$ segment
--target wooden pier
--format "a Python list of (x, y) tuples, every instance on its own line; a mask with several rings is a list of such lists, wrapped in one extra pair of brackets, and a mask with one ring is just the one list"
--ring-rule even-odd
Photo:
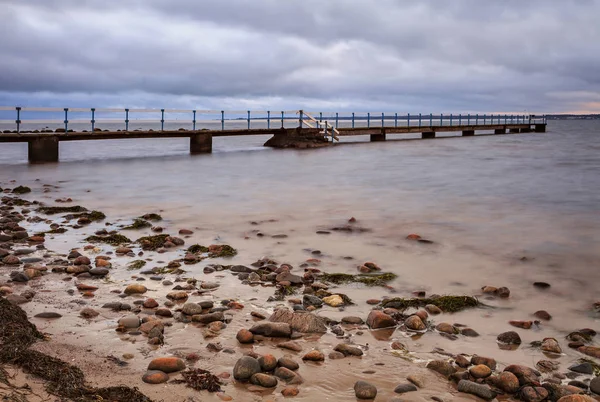
[[(91, 130), (74, 131), (67, 125), (74, 122), (67, 119), (67, 109), (58, 109), (65, 110), (65, 117), (64, 121), (52, 120), (44, 123), (65, 123), (65, 129), (22, 132), (21, 108), (11, 108), (17, 111), (16, 130), (5, 130), (0, 136), (0, 143), (19, 142), (28, 143), (28, 158), (31, 163), (54, 162), (59, 161), (59, 142), (70, 141), (163, 138), (189, 138), (191, 154), (212, 153), (212, 137), (259, 135), (270, 135), (274, 136), (264, 145), (283, 148), (324, 146), (346, 136), (369, 136), (370, 142), (385, 141), (388, 135), (397, 134), (418, 134), (423, 139), (433, 139), (440, 133), (456, 132), (463, 136), (474, 136), (479, 132), (500, 134), (528, 133), (533, 132), (542, 133), (546, 131), (546, 120), (544, 116), (472, 115), (444, 116), (418, 115), (418, 119), (413, 115), (399, 116), (395, 114), (380, 114), (381, 119), (371, 119), (371, 114), (367, 112), (367, 117), (352, 115), (342, 116), (338, 113), (330, 114), (324, 118), (321, 112), (317, 118), (303, 111), (284, 112), (271, 119), (271, 113), (267, 111), (267, 119), (257, 118), (252, 119), (249, 110), (246, 119), (225, 120), (225, 111), (220, 111), (220, 119), (196, 120), (197, 111), (193, 111), (193, 129), (164, 130), (164, 116), (165, 110), (161, 108), (160, 130), (138, 130), (129, 131), (129, 109), (126, 109), (125, 130), (111, 131), (98, 129), (94, 124), (103, 122), (94, 118), (94, 114), (98, 109), (92, 109)], [(203, 122), (214, 124), (220, 122), (220, 129), (199, 129), (198, 124)], [(247, 120), (247, 126), (243, 128), (226, 129), (226, 123), (238, 126)], [(266, 128), (252, 128), (252, 123), (266, 125)], [(280, 127), (271, 128), (272, 122), (276, 122)], [(291, 123), (296, 126), (284, 128)], [(216, 111), (203, 111), (208, 114)], [(291, 112), (297, 116), (290, 117)], [(42, 109), (46, 111), (57, 109)]]

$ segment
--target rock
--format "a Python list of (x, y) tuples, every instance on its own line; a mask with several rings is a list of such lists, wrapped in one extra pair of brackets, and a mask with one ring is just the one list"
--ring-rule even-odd
[(539, 383), (540, 376), (541, 374), (536, 370), (529, 368), (525, 366), (517, 365), (508, 365), (504, 370), (504, 372), (509, 372), (515, 375), (518, 379), (521, 386), (528, 385), (534, 383)]
[(330, 306), (334, 307), (338, 307), (344, 305), (344, 303), (343, 299), (340, 295), (334, 294), (336, 295), (329, 296), (322, 299), (324, 303)]
[(516, 327), (526, 329), (530, 329), (533, 323), (532, 321), (523, 321), (511, 320), (513, 321), (509, 321), (509, 324)]
[(488, 366), (481, 364), (474, 366), (469, 369), (469, 373), (475, 378), (479, 379), (480, 378), (485, 378), (489, 377), (492, 373), (492, 371)]
[(547, 289), (551, 287), (551, 285), (545, 282), (535, 282), (534, 281), (533, 286), (539, 289)]
[(255, 374), (260, 373), (261, 369), (260, 363), (255, 358), (248, 356), (242, 356), (236, 363), (233, 370), (233, 375), (236, 380), (248, 380)]
[(188, 294), (184, 291), (173, 291), (175, 292), (171, 292), (166, 295), (167, 298), (173, 300), (184, 300), (188, 298)]
[(274, 372), (275, 376), (284, 380), (290, 384), (299, 384), (303, 382), (303, 379), (299, 375), (287, 368), (283, 367), (278, 367)]
[(547, 311), (543, 310), (539, 310), (534, 313), (534, 316), (539, 319), (548, 321), (551, 320), (552, 317), (551, 316)]
[(292, 285), (302, 285), (303, 283), (303, 278), (300, 276), (293, 274), (288, 271), (283, 271), (285, 272), (282, 272), (276, 276), (276, 281), (279, 283), (283, 282), (287, 282), (291, 284)]
[(262, 371), (266, 371), (267, 372), (272, 371), (277, 367), (278, 361), (273, 355), (269, 354), (268, 354), (258, 358), (258, 361), (261, 367)]
[(128, 328), (138, 328), (140, 325), (140, 320), (138, 316), (134, 315), (131, 315), (120, 318), (118, 321), (118, 325), (121, 327)]
[(407, 329), (415, 331), (421, 331), (426, 329), (425, 325), (419, 316), (415, 315), (412, 315), (407, 318), (404, 323)]
[(13, 282), (17, 282), (22, 283), (27, 282), (31, 279), (30, 278), (26, 273), (22, 272), (17, 272), (13, 274), (11, 274), (11, 279)]
[(183, 305), (182, 311), (184, 314), (194, 316), (192, 315), (202, 314), (203, 309), (199, 304), (193, 303), (187, 303)]
[(244, 344), (249, 344), (254, 342), (254, 334), (246, 329), (240, 329), (237, 334), (236, 337), (239, 343)]
[(80, 316), (84, 318), (89, 319), (97, 317), (99, 314), (98, 312), (91, 308), (85, 308), (80, 311)]
[(166, 373), (170, 373), (183, 370), (186, 368), (185, 363), (182, 359), (175, 357), (163, 357), (161, 358), (156, 358), (152, 360), (148, 366), (148, 370), (159, 370)]
[(590, 390), (594, 393), (600, 395), (600, 377), (596, 376), (598, 377), (593, 378), (590, 383), (589, 386)]
[(261, 386), (267, 388), (273, 388), (277, 386), (278, 381), (276, 377), (267, 374), (259, 373), (255, 373), (257, 374), (253, 374), (250, 378), (250, 382), (253, 384)]
[(453, 374), (458, 370), (450, 362), (443, 360), (434, 360), (429, 362), (426, 367), (431, 370), (435, 371), (441, 374), (446, 377), (448, 377)]
[(544, 338), (541, 345), (541, 350), (545, 352), (559, 354), (563, 353), (562, 352), (562, 350), (558, 342), (555, 338)]
[(471, 364), (470, 360), (463, 355), (458, 355), (455, 359), (455, 364), (462, 368), (468, 368)]
[(436, 330), (439, 332), (450, 334), (453, 334), (458, 333), (458, 330), (452, 325), (448, 323), (441, 323), (435, 326)]
[(91, 263), (90, 259), (87, 257), (82, 255), (75, 258), (75, 260), (73, 262), (74, 265), (90, 265)]
[(333, 351), (329, 353), (328, 357), (330, 360), (334, 360), (341, 359), (346, 357), (343, 353), (335, 351)]
[(157, 316), (168, 317), (172, 317), (173, 314), (172, 313), (168, 308), (160, 308), (155, 311), (155, 315)]
[(301, 312), (294, 312), (286, 308), (279, 308), (273, 313), (269, 319), (269, 321), (276, 323), (286, 323), (290, 326), (292, 330), (303, 333), (323, 333), (327, 332), (327, 328), (323, 319), (313, 314)]
[(520, 337), (517, 332), (512, 331), (508, 331), (508, 332), (501, 333), (497, 338), (498, 342), (510, 345), (520, 345), (522, 342)]
[(292, 330), (290, 324), (283, 322), (262, 322), (254, 325), (249, 331), (255, 335), (261, 335), (271, 337), (283, 337), (288, 338), (291, 336)]
[(426, 383), (423, 377), (416, 375), (412, 374), (408, 376), (407, 375), (406, 379), (413, 384), (419, 388), (424, 388)]
[(147, 292), (147, 288), (144, 286), (140, 284), (130, 284), (125, 288), (124, 293), (128, 295), (137, 294), (142, 294), (146, 292)]
[(542, 387), (537, 387), (527, 386), (522, 388), (520, 394), (520, 398), (525, 401), (532, 402), (540, 402), (544, 400), (548, 397), (549, 393), (546, 389)]
[(116, 254), (127, 254), (133, 251), (131, 250), (133, 249), (129, 249), (131, 248), (120, 246), (122, 247), (118, 247), (115, 251)]
[(390, 316), (380, 311), (376, 310), (372, 310), (369, 314), (367, 318), (367, 324), (371, 329), (375, 329), (388, 328), (393, 327), (397, 325), (396, 321)]
[(417, 387), (411, 383), (405, 383), (397, 386), (394, 390), (395, 393), (399, 393), (400, 394), (410, 392), (418, 391)]
[(192, 230), (186, 229), (180, 229), (178, 233), (181, 235), (190, 235), (194, 233)]
[(558, 398), (558, 402), (596, 402), (596, 399), (583, 395), (566, 395), (568, 396), (564, 396), (559, 399)]
[(485, 365), (491, 369), (491, 370), (495, 370), (497, 365), (495, 359), (476, 355), (473, 355), (471, 359), (471, 364), (474, 365)]
[(374, 399), (377, 394), (377, 388), (373, 385), (367, 382), (363, 381), (357, 381), (354, 386), (355, 395), (357, 399), (361, 399), (363, 400), (370, 399)]
[(277, 364), (278, 366), (286, 368), (293, 371), (298, 370), (299, 366), (299, 364), (292, 359), (288, 357), (282, 357), (278, 359)]
[(97, 276), (104, 276), (108, 275), (110, 271), (109, 270), (108, 268), (101, 267), (98, 267), (90, 269), (89, 273), (92, 275)]
[(302, 347), (298, 342), (294, 341), (286, 341), (288, 342), (279, 343), (277, 346), (280, 348), (290, 350), (295, 352), (299, 352), (302, 351)]
[(304, 361), (316, 361), (314, 362), (324, 361), (325, 359), (324, 355), (321, 351), (317, 350), (312, 350), (303, 356), (302, 359)]
[(589, 346), (582, 346), (577, 348), (577, 350), (581, 353), (600, 359), (600, 349), (599, 347)]
[(506, 287), (499, 287), (496, 294), (501, 298), (508, 298), (510, 295), (510, 290)]
[(30, 300), (20, 295), (9, 294), (11, 295), (7, 295), (6, 298), (10, 303), (14, 305), (18, 305), (26, 303)]
[(150, 309), (158, 307), (159, 305), (157, 301), (155, 299), (149, 298), (150, 299), (146, 299), (143, 303), (143, 307), (146, 308)]
[(583, 374), (588, 374), (590, 375), (594, 373), (594, 369), (592, 365), (587, 362), (571, 365), (568, 369), (575, 372)]
[(155, 370), (149, 370), (144, 374), (142, 378), (143, 382), (150, 384), (158, 384), (163, 383), (169, 380), (169, 378), (168, 374), (164, 373), (163, 371)]
[(501, 390), (509, 394), (516, 393), (520, 387), (519, 380), (514, 374), (510, 372), (504, 371), (497, 376), (494, 380), (494, 384)]
[(8, 255), (2, 259), (2, 262), (7, 265), (17, 265), (21, 264), (21, 262), (19, 258), (13, 255)]
[(37, 314), (33, 317), (39, 318), (50, 319), (55, 319), (60, 318), (63, 316), (61, 314), (54, 312), (44, 312)]
[(479, 384), (471, 381), (465, 380), (461, 380), (458, 384), (458, 391), (470, 394), (475, 395), (485, 400), (491, 400), (496, 397), (496, 393), (491, 390), (489, 386), (483, 384)]
[(342, 324), (346, 324), (359, 325), (364, 324), (364, 322), (362, 318), (354, 316), (353, 316), (342, 317), (341, 322)]
[(303, 305), (306, 307), (311, 306), (318, 307), (316, 308), (320, 307), (325, 303), (320, 298), (313, 295), (305, 294), (303, 297)]
[(361, 356), (365, 353), (359, 348), (348, 344), (342, 343), (341, 343), (336, 346), (335, 345), (334, 351), (339, 352), (344, 354), (344, 356)]
[(469, 327), (460, 329), (460, 334), (464, 335), (462, 336), (473, 337), (478, 337), (479, 335), (476, 331), (471, 328), (467, 328)]
[(284, 397), (294, 397), (298, 395), (299, 393), (299, 389), (295, 387), (285, 387), (281, 392)]
[(217, 312), (205, 314), (193, 315), (192, 317), (192, 321), (197, 322), (204, 324), (208, 324), (217, 321), (224, 321), (225, 317), (223, 313), (224, 312)]

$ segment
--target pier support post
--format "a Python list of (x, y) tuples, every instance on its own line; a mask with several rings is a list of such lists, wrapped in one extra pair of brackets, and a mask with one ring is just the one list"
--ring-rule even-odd
[(463, 131), (462, 132), (462, 136), (473, 136), (475, 135), (475, 131), (473, 130), (465, 130)]
[(523, 133), (530, 133), (532, 131), (530, 127), (526, 127), (528, 128), (521, 128), (520, 132)]
[(190, 136), (190, 154), (211, 153), (212, 151), (212, 134), (206, 133), (197, 133), (199, 134), (194, 134)]
[(495, 129), (494, 132), (496, 134), (506, 134), (506, 129)]
[(423, 132), (422, 135), (422, 139), (431, 139), (436, 137), (436, 133), (434, 132)]
[(519, 133), (520, 131), (520, 129), (518, 128), (511, 128), (510, 130), (509, 128), (509, 133)]
[(28, 145), (28, 159), (30, 163), (58, 162), (59, 158), (59, 140), (57, 136), (46, 136), (42, 137), (39, 137), (29, 140)]
[(546, 132), (546, 124), (535, 124), (535, 132), (542, 133)]
[(384, 129), (382, 129), (381, 132), (381, 134), (371, 134), (370, 137), (370, 141), (373, 142), (385, 141), (386, 139), (386, 134)]

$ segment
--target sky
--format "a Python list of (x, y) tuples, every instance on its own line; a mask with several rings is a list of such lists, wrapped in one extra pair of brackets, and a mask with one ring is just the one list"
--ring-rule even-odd
[(294, 0), (0, 0), (0, 106), (103, 107), (251, 110), (305, 110), (420, 113), (558, 113), (563, 112), (600, 113), (600, 0), (419, 0)]

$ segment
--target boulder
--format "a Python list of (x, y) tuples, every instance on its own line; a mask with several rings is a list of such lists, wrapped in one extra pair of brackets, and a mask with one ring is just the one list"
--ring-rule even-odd
[(252, 384), (261, 386), (267, 388), (273, 388), (277, 386), (278, 381), (276, 377), (267, 374), (259, 373), (255, 373), (250, 377), (250, 381)]
[(518, 379), (521, 386), (523, 386), (531, 384), (535, 384), (539, 383), (540, 378), (541, 374), (538, 371), (525, 366), (517, 365), (508, 365), (504, 370), (504, 372), (509, 372), (515, 375)]
[(166, 373), (170, 373), (178, 371), (184, 370), (186, 366), (183, 360), (179, 358), (175, 357), (164, 357), (160, 358), (156, 358), (152, 360), (148, 366), (148, 370), (158, 370)]
[(447, 377), (454, 373), (458, 370), (450, 362), (443, 360), (434, 360), (429, 362), (426, 367), (431, 370), (435, 371)]
[(357, 399), (365, 400), (370, 399), (374, 399), (377, 395), (377, 388), (373, 385), (365, 381), (357, 381), (354, 386), (355, 395)]
[(249, 380), (253, 375), (261, 372), (261, 368), (260, 364), (257, 359), (249, 356), (242, 356), (236, 363), (233, 370), (234, 379), (243, 381), (245, 380)]
[(388, 328), (393, 327), (397, 325), (395, 319), (379, 310), (372, 310), (369, 314), (367, 318), (367, 324), (371, 329), (375, 329)]
[(304, 312), (294, 312), (286, 308), (281, 308), (276, 310), (269, 318), (269, 321), (276, 323), (285, 323), (289, 325), (292, 330), (303, 333), (323, 333), (327, 332), (327, 328), (323, 319), (313, 314)]

